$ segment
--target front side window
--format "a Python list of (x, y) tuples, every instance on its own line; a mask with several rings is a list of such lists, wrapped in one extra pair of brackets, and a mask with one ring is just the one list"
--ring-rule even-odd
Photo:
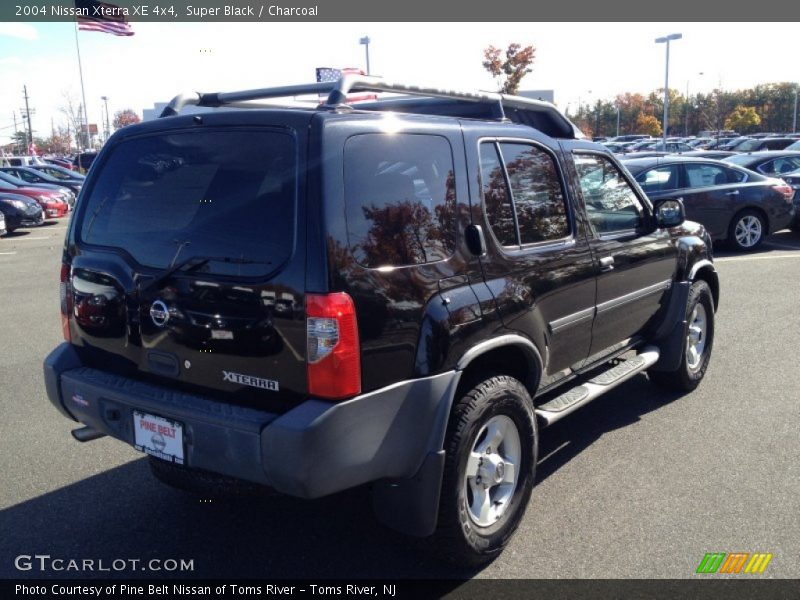
[(645, 212), (643, 205), (630, 185), (616, 166), (607, 157), (590, 154), (575, 154), (574, 160), (579, 179), (581, 190), (589, 219), (596, 232), (606, 234), (636, 230), (644, 226)]
[(455, 183), (452, 150), (446, 138), (433, 135), (395, 134), (360, 134), (347, 139), (344, 151), (344, 183), (347, 229), (350, 248), (359, 264), (372, 268), (423, 264), (446, 259), (453, 254), (455, 247)]

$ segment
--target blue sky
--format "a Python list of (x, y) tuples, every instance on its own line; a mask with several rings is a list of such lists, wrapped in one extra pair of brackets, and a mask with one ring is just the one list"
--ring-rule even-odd
[[(165, 101), (183, 90), (218, 91), (313, 81), (315, 66), (364, 67), (364, 47), (357, 42), (361, 36), (370, 35), (372, 72), (391, 79), (467, 89), (494, 89), (492, 78), (480, 67), (483, 47), (517, 41), (538, 47), (533, 72), (523, 81), (523, 88), (554, 89), (557, 104), (574, 110), (579, 98), (584, 103), (625, 91), (646, 93), (664, 85), (664, 46), (655, 44), (653, 38), (680, 31), (685, 38), (672, 44), (671, 86), (684, 91), (688, 81), (691, 92), (708, 91), (721, 83), (724, 88), (739, 88), (767, 82), (800, 80), (800, 68), (796, 60), (797, 24), (599, 23), (285, 23), (133, 23), (136, 35), (126, 38), (93, 32), (79, 32), (90, 123), (101, 123), (101, 95), (109, 96), (109, 112), (131, 107), (138, 112), (158, 101)], [(81, 100), (73, 25), (69, 23), (0, 24), (0, 144), (13, 132), (12, 112), (23, 106), (22, 87), (28, 85), (36, 135), (49, 135), (51, 119), (57, 126), (66, 120), (59, 111), (65, 93)]]

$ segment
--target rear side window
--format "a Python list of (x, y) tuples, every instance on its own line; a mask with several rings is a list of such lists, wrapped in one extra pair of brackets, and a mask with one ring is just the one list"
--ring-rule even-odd
[(730, 182), (729, 170), (725, 168), (709, 164), (689, 163), (684, 165), (685, 169), (688, 187), (692, 188), (707, 187), (718, 185), (724, 185)]
[(554, 161), (550, 154), (535, 146), (521, 143), (501, 143), (500, 146), (509, 181), (518, 224), (521, 244), (525, 244), (562, 239), (569, 234), (569, 225), (565, 200)]
[(532, 144), (512, 142), (483, 142), (480, 147), (481, 171), (481, 183), (486, 214), (494, 236), (502, 245), (508, 247), (563, 239), (571, 233), (566, 203), (554, 158), (548, 152)]
[(263, 276), (277, 268), (291, 255), (294, 241), (296, 167), (294, 138), (288, 134), (269, 130), (234, 131), (208, 129), (145, 136), (124, 141), (112, 149), (84, 203), (79, 229), (81, 242), (122, 249), (141, 264), (160, 269), (193, 256), (214, 257), (200, 272), (253, 277)]
[(677, 165), (667, 165), (651, 169), (637, 175), (636, 179), (640, 184), (643, 190), (648, 193), (653, 193), (662, 191), (678, 189), (680, 185), (679, 182), (679, 171)]
[(350, 247), (357, 261), (365, 267), (402, 266), (429, 263), (445, 259), (453, 254), (455, 246), (455, 189), (452, 150), (446, 138), (433, 135), (399, 134), (360, 134), (347, 139), (344, 151), (344, 185), (348, 238)]

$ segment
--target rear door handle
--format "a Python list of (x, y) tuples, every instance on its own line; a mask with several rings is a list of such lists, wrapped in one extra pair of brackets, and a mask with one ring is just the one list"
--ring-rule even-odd
[(735, 191), (730, 191), (725, 193), (726, 196), (732, 196), (739, 195), (740, 191), (738, 190), (733, 190)]
[(604, 257), (600, 259), (600, 267), (602, 272), (610, 271), (614, 269), (614, 257)]

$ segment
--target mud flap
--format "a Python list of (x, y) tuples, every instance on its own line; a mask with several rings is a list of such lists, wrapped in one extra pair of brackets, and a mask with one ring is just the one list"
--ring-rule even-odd
[(658, 347), (660, 351), (659, 360), (650, 369), (654, 371), (674, 371), (679, 368), (683, 357), (683, 349), (687, 322), (685, 316), (691, 282), (678, 282), (673, 284), (669, 302), (660, 325), (653, 336), (653, 341)]
[(426, 537), (433, 534), (437, 526), (439, 503), (445, 459), (445, 450), (429, 453), (416, 475), (409, 479), (400, 479), (384, 480), (374, 483), (372, 491), (373, 508), (376, 518), (387, 526), (408, 535)]

